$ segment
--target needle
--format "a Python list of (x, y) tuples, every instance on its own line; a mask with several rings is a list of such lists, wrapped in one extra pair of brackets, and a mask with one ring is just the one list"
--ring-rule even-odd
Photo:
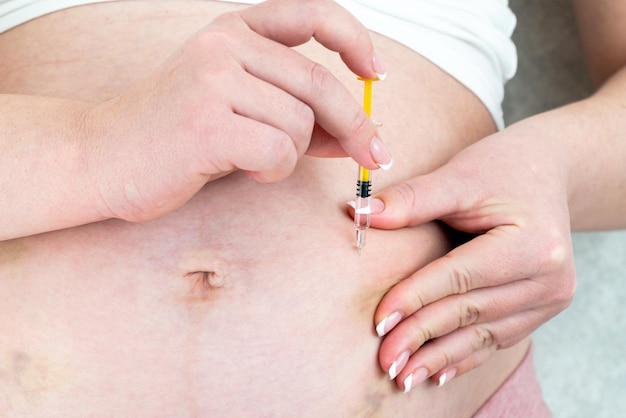
[[(371, 174), (370, 170), (362, 166), (359, 166), (355, 207), (354, 222), (356, 233), (356, 245), (360, 255), (365, 244), (366, 236), (366, 232), (370, 225), (370, 218)], [(371, 117), (372, 88), (372, 84), (374, 80), (370, 79), (358, 78), (364, 82), (364, 94), (363, 107), (367, 115)]]

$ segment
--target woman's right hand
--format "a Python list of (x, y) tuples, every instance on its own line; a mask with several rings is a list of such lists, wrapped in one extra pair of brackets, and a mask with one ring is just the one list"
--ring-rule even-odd
[(85, 117), (86, 136), (91, 137), (88, 165), (94, 186), (102, 199), (103, 217), (139, 221), (155, 218), (183, 205), (207, 182), (239, 169), (259, 182), (274, 182), (285, 178), (294, 170), (297, 160), (306, 153), (327, 157), (348, 155), (364, 166), (372, 169), (389, 162), (390, 157), (376, 138), (376, 129), (358, 103), (347, 90), (329, 71), (290, 48), (308, 41), (312, 37), (326, 47), (339, 53), (347, 66), (360, 77), (375, 78), (385, 70), (376, 56), (367, 30), (345, 10), (330, 0), (309, 1), (271, 0), (258, 5), (222, 15), (190, 39), (160, 67), (153, 76), (126, 94), (90, 109)]

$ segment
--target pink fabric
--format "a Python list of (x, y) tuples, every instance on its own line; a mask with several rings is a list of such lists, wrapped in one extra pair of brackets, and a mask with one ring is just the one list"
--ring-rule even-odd
[(552, 415), (543, 398), (541, 388), (534, 369), (533, 352), (532, 344), (525, 357), (516, 369), (500, 388), (491, 397), (474, 416), (474, 418), (550, 418)]

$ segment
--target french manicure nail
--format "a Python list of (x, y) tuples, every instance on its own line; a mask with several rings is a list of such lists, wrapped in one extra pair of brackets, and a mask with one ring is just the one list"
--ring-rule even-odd
[(390, 160), (388, 164), (378, 164), (379, 167), (384, 171), (388, 171), (391, 167), (393, 163), (393, 160)]
[(373, 212), (373, 208), (369, 201), (364, 202), (368, 204), (365, 205), (367, 206), (357, 207), (357, 203), (355, 200), (351, 200), (346, 202), (347, 205), (354, 209), (356, 214), (365, 214), (363, 215), (381, 212), (384, 208), (384, 203), (382, 208), (378, 208), (377, 212)]
[(420, 368), (405, 378), (404, 383), (404, 394), (410, 391), (412, 387), (416, 386), (421, 383), (425, 381), (428, 376), (428, 372), (426, 368)]
[(404, 385), (404, 393), (408, 393), (411, 390), (412, 386), (413, 374), (409, 374), (405, 379), (403, 383)]
[(386, 70), (384, 65), (377, 53), (374, 53), (373, 57), (372, 58), (372, 66), (377, 75), (378, 79), (382, 81), (386, 78)]
[(378, 138), (374, 137), (370, 144), (370, 153), (372, 157), (379, 167), (385, 171), (387, 171), (391, 168), (393, 161), (391, 155), (385, 147), (383, 143)]
[(390, 381), (391, 380), (395, 379), (402, 369), (404, 368), (408, 361), (410, 353), (407, 351), (403, 351), (405, 352), (401, 353), (397, 360), (393, 362), (391, 366), (388, 371), (389, 377)]
[(456, 369), (450, 369), (442, 374), (439, 378), (439, 380), (437, 386), (440, 387), (444, 386), (447, 382), (451, 381), (456, 375), (457, 372)]
[(380, 337), (384, 336), (387, 333), (400, 322), (401, 318), (401, 314), (398, 312), (393, 312), (377, 324), (376, 329), (377, 335)]

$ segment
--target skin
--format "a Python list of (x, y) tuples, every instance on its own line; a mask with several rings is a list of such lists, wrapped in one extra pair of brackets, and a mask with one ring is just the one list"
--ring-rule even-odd
[[(108, 2), (68, 9), (38, 18), (0, 35), (0, 89), (5, 105), (15, 104), (12, 118), (0, 113), (14, 134), (3, 138), (1, 158), (3, 195), (15, 196), (5, 208), (8, 240), (0, 241), (0, 330), (0, 415), (11, 417), (114, 416), (362, 417), (471, 416), (502, 385), (528, 351), (528, 341), (497, 353), (482, 367), (441, 388), (425, 382), (405, 396), (375, 362), (380, 344), (371, 321), (381, 297), (395, 284), (452, 247), (448, 234), (436, 223), (390, 231), (370, 230), (362, 257), (354, 250), (354, 227), (343, 206), (354, 195), (355, 159), (301, 156), (289, 176), (275, 182), (257, 178), (251, 170), (239, 169), (227, 174), (212, 156), (236, 154), (227, 145), (201, 153), (208, 143), (242, 145), (241, 138), (230, 135), (237, 126), (222, 124), (221, 119), (240, 121), (241, 91), (254, 96), (254, 109), (268, 113), (247, 117), (255, 132), (268, 132), (265, 121), (274, 120), (290, 148), (298, 157), (309, 140), (302, 132), (312, 132), (310, 149), (336, 155), (338, 142), (329, 136), (332, 117), (349, 132), (359, 114), (363, 86), (339, 55), (312, 41), (288, 51), (277, 50), (240, 24), (244, 9), (263, 22), (278, 16), (275, 10), (204, 1), (151, 1)], [(369, 34), (376, 51), (381, 51), (391, 76), (375, 86), (374, 116), (385, 123), (379, 135), (395, 160), (390, 172), (375, 171), (375, 187), (383, 188), (433, 170), (466, 146), (496, 130), (487, 110), (472, 93), (425, 58), (380, 35)], [(261, 72), (318, 68), (332, 88), (323, 98), (342, 105), (342, 112), (313, 111), (316, 97), (305, 98), (297, 92), (316, 90), (313, 80), (288, 91), (237, 69), (258, 61)], [(203, 67), (214, 69), (218, 62), (233, 70), (233, 79), (206, 77)], [(332, 2), (305, 2), (323, 14), (343, 15)], [(362, 151), (370, 157), (374, 125), (366, 121)], [(238, 46), (245, 40), (267, 48), (280, 60)], [(374, 57), (367, 48), (358, 63), (372, 72)], [(368, 47), (357, 24), (348, 40)], [(302, 2), (270, 3), (283, 6), (301, 13)], [(171, 199), (193, 193), (186, 202), (168, 206)], [(351, 28), (351, 18), (343, 16), (338, 27)], [(246, 146), (260, 146), (251, 140), (238, 149), (247, 159)], [(187, 123), (207, 129), (195, 136)], [(263, 141), (275, 153), (273, 134)], [(212, 119), (213, 111), (232, 109)], [(222, 94), (210, 95), (205, 83)], [(335, 88), (329, 73), (344, 86)], [(342, 102), (342, 88), (352, 97)], [(197, 173), (201, 165), (213, 174)]]
[(624, 106), (626, 102), (626, 28), (623, 24), (626, 8), (625, 3), (610, 1), (586, 2), (574, 2), (590, 70), (598, 89), (591, 97), (519, 122), (468, 147), (439, 169), (383, 190), (377, 196), (372, 227), (394, 229), (439, 219), (456, 229), (478, 236), (410, 275), (387, 293), (377, 308), (374, 321), (378, 324), (391, 315), (379, 354), (380, 367), (387, 368), (407, 350), (411, 357), (396, 379), (399, 387), (408, 375), (423, 367), (436, 382), (443, 376), (460, 376), (487, 361), (495, 351), (515, 344), (570, 304), (576, 288), (570, 230), (599, 230), (626, 227), (623, 208), (626, 204), (626, 179), (623, 168), (626, 152)]
[[(250, 177), (260, 182), (276, 182), (288, 176), (304, 153), (325, 156), (349, 155), (366, 167), (376, 169), (378, 163), (388, 163), (390, 156), (383, 151), (378, 162), (369, 150), (376, 133), (375, 128), (356, 100), (340, 82), (323, 67), (287, 47), (306, 43), (313, 36), (324, 46), (339, 53), (347, 66), (361, 77), (376, 78), (376, 62), (372, 43), (365, 29), (344, 10), (326, 1), (301, 3), (278, 0), (258, 6), (256, 12), (242, 11), (222, 16), (191, 37), (152, 74), (120, 95), (96, 103), (62, 98), (21, 94), (0, 96), (0, 126), (4, 127), (0, 140), (0, 149), (11, 150), (0, 166), (0, 190), (16, 197), (0, 207), (0, 239), (8, 239), (113, 218), (134, 221), (153, 219), (182, 206), (206, 183), (238, 169), (246, 171)], [(148, 147), (152, 154), (141, 155), (131, 161), (121, 157)], [(33, 154), (40, 156), (32, 165), (27, 164)], [(291, 110), (292, 118), (282, 117), (286, 108)], [(283, 68), (290, 68), (289, 78), (284, 76)], [(43, 144), (39, 139), (45, 136), (51, 140)]]

